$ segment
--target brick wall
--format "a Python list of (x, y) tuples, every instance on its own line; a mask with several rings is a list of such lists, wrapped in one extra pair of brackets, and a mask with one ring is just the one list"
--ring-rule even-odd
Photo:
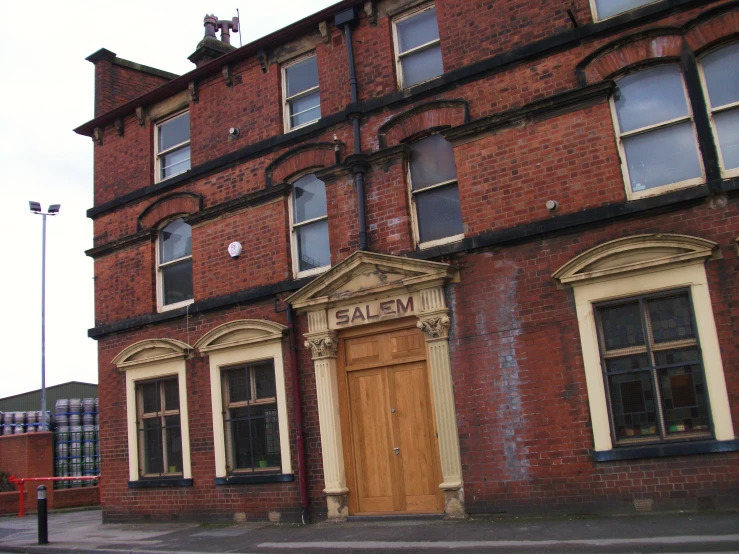
[[(579, 335), (572, 292), (557, 289), (551, 275), (562, 264), (599, 243), (641, 233), (680, 233), (717, 241), (724, 257), (707, 265), (734, 426), (739, 429), (739, 378), (735, 340), (739, 311), (735, 305), (738, 259), (735, 247), (739, 205), (733, 196), (723, 208), (695, 201), (581, 229), (574, 229), (442, 259), (460, 266), (462, 280), (447, 290), (453, 323), (450, 346), (467, 506), (469, 512), (633, 512), (633, 500), (652, 500), (658, 510), (732, 507), (739, 497), (739, 456), (735, 453), (595, 463), (591, 455), (593, 442)], [(627, 201), (608, 98), (537, 117), (522, 116), (508, 125), (455, 144), (460, 199), (467, 238)], [(294, 519), (299, 511), (298, 483), (215, 487), (208, 357), (197, 353), (186, 362), (194, 486), (174, 489), (128, 489), (125, 378), (110, 362), (122, 349), (140, 340), (167, 337), (191, 344), (221, 323), (248, 317), (286, 323), (269, 298), (105, 336), (99, 343), (103, 510), (106, 521), (162, 517), (231, 519), (236, 512), (263, 519), (272, 510)], [(416, 95), (404, 94), (361, 120), (362, 150), (372, 159), (364, 180), (370, 250), (401, 255), (414, 251), (405, 155), (401, 148), (380, 153), (380, 129), (392, 118), (435, 100), (464, 100), (472, 121), (501, 114), (579, 87), (575, 68), (586, 57), (613, 40), (655, 27), (679, 28), (718, 2), (690, 4), (494, 71), (455, 82), (444, 89)], [(283, 195), (253, 207), (201, 221), (192, 228), (195, 302), (292, 279), (288, 201)], [(199, 102), (190, 104), (192, 160), (194, 167), (284, 133), (280, 65), (270, 64), (265, 74), (253, 58), (233, 65), (234, 84), (228, 88), (219, 72), (198, 82)], [(588, 0), (576, 0), (567, 5), (527, 1), (436, 0), (445, 70), (452, 71), (571, 29), (568, 7), (581, 25), (592, 21)], [(156, 312), (154, 243), (148, 239), (95, 260), (97, 326)], [(206, 210), (266, 189), (268, 169), (299, 144), (339, 142), (343, 158), (354, 151), (351, 122), (347, 120), (309, 136), (212, 170), (174, 189), (199, 195)], [(126, 117), (123, 138), (109, 125), (100, 146), (95, 146), (95, 204), (110, 201), (153, 184), (153, 121), (140, 126), (133, 114)], [(379, 19), (373, 26), (364, 16), (353, 32), (360, 100), (370, 102), (397, 89), (389, 11), (399, 1), (378, 2)], [(332, 265), (342, 261), (358, 248), (357, 192), (350, 170), (335, 170), (326, 185)], [(308, 482), (313, 513), (324, 512), (321, 448), (313, 367), (308, 351), (300, 349), (298, 360), (305, 427)], [(340, 30), (330, 27), (327, 38), (316, 46), (323, 117), (337, 113), (349, 104), (346, 54)], [(94, 220), (96, 247), (135, 234), (140, 216), (172, 190), (129, 201)], [(461, 119), (432, 110), (393, 132), (389, 145), (394, 147), (432, 123), (459, 127)], [(305, 168), (310, 155), (298, 155), (275, 170), (272, 185)], [(292, 465), (297, 468), (291, 382), (287, 377)], [(236, 239), (245, 247), (239, 259), (230, 259), (225, 247)], [(723, 22), (702, 33), (714, 40), (728, 24)], [(556, 214), (545, 210), (548, 199), (560, 202)], [(233, 125), (242, 129), (234, 140), (225, 131)], [(297, 335), (307, 332), (307, 322), (299, 317)], [(318, 157), (315, 166), (327, 166), (331, 157)], [(157, 212), (153, 210), (147, 224), (156, 225)]]
[[(54, 477), (54, 453), (52, 432), (0, 436), (0, 470), (18, 478)], [(30, 481), (24, 484), (26, 510), (32, 512), (36, 510), (38, 486), (45, 485), (47, 490), (48, 509), (97, 505), (101, 502), (98, 487), (86, 487), (75, 489), (53, 489), (53, 481)], [(0, 493), (0, 514), (12, 514), (19, 512), (19, 492), (14, 492)]]
[[(3, 471), (17, 478), (50, 477), (54, 475), (53, 449), (52, 433), (45, 433), (34, 433), (0, 436), (0, 466)], [(27, 510), (34, 511), (36, 507), (38, 486), (45, 485), (48, 491), (52, 490), (52, 481), (44, 481), (40, 482), (30, 482), (25, 485), (25, 504)], [(10, 513), (17, 512), (18, 506), (13, 507), (12, 493), (3, 493), (11, 496), (5, 497), (5, 505)]]
[(626, 222), (474, 255), (461, 256), (453, 262), (461, 268), (461, 284), (451, 286), (448, 295), (454, 321), (450, 343), (467, 507), (470, 512), (633, 511), (633, 499), (654, 499), (654, 510), (697, 509), (703, 507), (736, 508), (739, 498), (739, 456), (735, 453), (594, 463), (590, 453), (593, 443), (577, 319), (572, 290), (558, 290), (550, 275), (574, 256), (608, 240), (645, 233), (671, 233), (692, 235), (718, 242), (723, 258), (706, 264), (735, 430), (739, 425), (739, 376), (733, 367), (738, 355), (734, 339), (739, 311), (736, 306), (737, 282), (732, 276), (739, 268), (739, 260), (733, 243), (739, 221), (739, 203), (732, 202), (724, 209), (712, 209), (706, 203), (680, 212)]
[[(215, 462), (213, 452), (213, 430), (208, 356), (198, 355), (187, 361), (187, 380), (190, 441), (193, 487), (160, 489), (128, 489), (128, 455), (126, 420), (125, 375), (110, 362), (126, 346), (145, 339), (165, 337), (192, 343), (210, 330), (228, 321), (239, 319), (265, 319), (285, 324), (284, 313), (275, 314), (272, 301), (257, 305), (247, 306), (189, 318), (188, 327), (184, 321), (105, 338), (99, 342), (99, 375), (100, 429), (103, 517), (106, 522), (142, 518), (212, 519), (232, 520), (235, 513), (245, 513), (248, 519), (265, 519), (270, 511), (280, 512), (284, 520), (299, 520), (300, 514), (294, 419), (294, 409), (287, 344), (283, 343), (287, 405), (289, 415), (290, 449), (295, 475), (295, 482), (252, 485), (214, 486)], [(314, 459), (309, 470), (309, 474), (314, 510), (326, 510), (321, 498), (322, 484), (315, 479), (322, 471), (315, 464), (320, 458), (320, 444), (311, 364), (301, 364), (301, 385), (305, 400), (303, 408), (306, 415), (306, 441)]]

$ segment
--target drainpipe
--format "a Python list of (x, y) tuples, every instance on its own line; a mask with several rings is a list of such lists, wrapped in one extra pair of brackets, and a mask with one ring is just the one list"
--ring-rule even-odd
[(294, 317), (294, 313), (291, 305), (287, 303), (286, 307), (288, 326), (288, 336), (290, 355), (290, 361), (294, 404), (297, 450), (298, 458), (298, 466), (301, 512), (301, 520), (303, 524), (309, 524), (309, 501), (306, 466), (306, 459), (304, 443), (304, 433), (299, 379), (297, 357), (297, 349)]
[[(338, 13), (335, 17), (335, 23), (337, 27), (343, 27), (347, 52), (350, 78), (349, 80), (350, 86), (351, 102), (352, 106), (358, 102), (357, 83), (352, 41), (351, 25), (359, 20), (353, 7)], [(358, 199), (359, 229), (359, 250), (368, 250), (364, 185), (364, 178), (365, 168), (363, 164), (355, 164), (352, 168)], [(361, 154), (360, 113), (349, 114), (352, 119), (353, 132), (354, 154)]]

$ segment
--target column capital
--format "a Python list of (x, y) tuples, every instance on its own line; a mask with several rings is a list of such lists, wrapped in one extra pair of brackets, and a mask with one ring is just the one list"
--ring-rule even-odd
[(306, 339), (304, 346), (311, 350), (312, 359), (316, 360), (324, 358), (333, 358), (337, 357), (338, 341), (334, 332), (322, 332), (317, 334), (309, 333), (305, 335)]
[(447, 314), (436, 314), (432, 316), (421, 318), (417, 323), (417, 327), (426, 335), (427, 340), (448, 339), (449, 331), (451, 321)]

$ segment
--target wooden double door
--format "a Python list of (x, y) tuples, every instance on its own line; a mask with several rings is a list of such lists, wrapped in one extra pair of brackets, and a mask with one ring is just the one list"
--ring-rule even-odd
[(367, 335), (367, 329), (358, 329), (345, 332), (340, 341), (338, 370), (345, 464), (347, 473), (350, 513), (438, 513), (443, 511), (443, 494), (439, 487), (441, 477), (438, 442), (429, 384), (425, 338), (412, 321), (378, 328)]

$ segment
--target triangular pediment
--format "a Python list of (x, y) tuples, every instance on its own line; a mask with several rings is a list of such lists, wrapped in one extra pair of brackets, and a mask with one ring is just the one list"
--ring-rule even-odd
[(340, 263), (290, 297), (287, 301), (296, 308), (303, 308), (308, 306), (330, 304), (352, 298), (358, 298), (383, 294), (391, 294), (395, 291), (414, 290), (438, 285), (455, 279), (457, 270), (448, 264), (414, 259), (398, 256), (358, 251)]
[(648, 234), (614, 240), (595, 247), (581, 254), (557, 270), (552, 276), (562, 284), (574, 284), (615, 277), (621, 277), (627, 274), (659, 270), (668, 266), (682, 265), (702, 262), (718, 254), (718, 245), (714, 242), (695, 237), (672, 234)]

